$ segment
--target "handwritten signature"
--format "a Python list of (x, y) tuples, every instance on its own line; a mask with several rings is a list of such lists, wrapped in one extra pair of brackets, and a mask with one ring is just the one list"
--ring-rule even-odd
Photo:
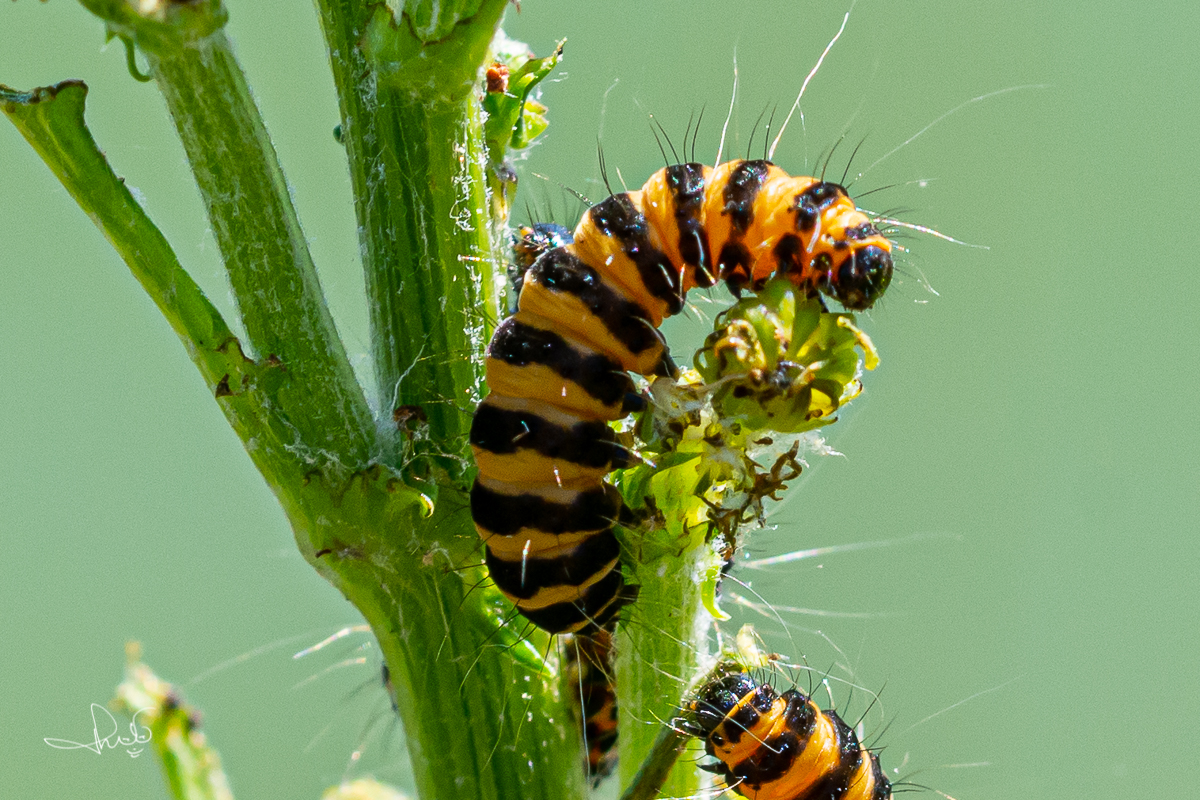
[[(117, 722), (113, 716), (103, 705), (91, 703), (91, 716), (93, 724), (93, 740), (86, 743), (75, 742), (56, 738), (44, 738), (45, 743), (53, 748), (66, 750), (87, 749), (100, 756), (106, 747), (113, 749), (124, 747), (131, 758), (137, 758), (145, 749), (141, 746), (151, 742), (151, 730), (147, 726), (138, 724), (139, 715), (153, 710), (153, 708), (143, 708), (135, 712), (129, 726), (131, 736), (127, 738), (119, 735)], [(101, 730), (112, 732), (102, 737)]]

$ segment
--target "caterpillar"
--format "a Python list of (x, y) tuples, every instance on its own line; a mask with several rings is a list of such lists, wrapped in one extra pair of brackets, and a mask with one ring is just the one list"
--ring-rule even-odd
[(567, 673), (566, 690), (579, 700), (579, 715), (582, 722), (586, 749), (586, 773), (594, 787), (614, 771), (617, 761), (616, 747), (618, 736), (617, 699), (613, 681), (612, 646), (612, 631), (605, 629), (590, 635), (576, 635), (566, 646)]
[(499, 325), (485, 353), (486, 382), (491, 392), (476, 409), (469, 438), (479, 472), (471, 492), (471, 513), (486, 550), (485, 563), (496, 586), (532, 624), (552, 633), (592, 630), (610, 620), (633, 593), (619, 569), (619, 547), (613, 530), (623, 506), (619, 495), (603, 478), (630, 460), (608, 424), (645, 405), (628, 374), (671, 376), (675, 371), (659, 328), (664, 318), (682, 311), (687, 291), (724, 280), (734, 293), (758, 289), (773, 275), (783, 275), (810, 294), (831, 297), (850, 310), (868, 310), (885, 291), (892, 275), (891, 243), (855, 205), (842, 186), (813, 177), (793, 177), (767, 160), (736, 160), (710, 167), (694, 162), (657, 170), (639, 190), (612, 195), (586, 211), (568, 243), (556, 244), (553, 236), (543, 236), (545, 248), (522, 277), (516, 312)]
[(880, 767), (877, 755), (863, 746), (852, 728), (842, 721), (834, 710), (821, 710), (812, 699), (794, 688), (779, 695), (771, 685), (758, 682), (745, 668), (735, 667), (702, 688), (687, 707), (682, 729), (704, 740), (706, 753), (719, 761), (704, 768), (721, 775), (728, 787), (745, 798), (760, 800), (891, 800), (891, 785)]
[(525, 274), (541, 254), (550, 249), (570, 245), (573, 241), (572, 231), (564, 226), (554, 223), (535, 222), (528, 225), (521, 225), (512, 237), (511, 243), (514, 260), (508, 274), (511, 287), (511, 301), (510, 313), (515, 314), (517, 310), (517, 302), (523, 283)]

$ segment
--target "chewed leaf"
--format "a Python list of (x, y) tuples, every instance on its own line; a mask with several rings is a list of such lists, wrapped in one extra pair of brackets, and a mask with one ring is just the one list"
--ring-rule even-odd
[[(796, 434), (828, 424), (832, 414), (862, 390), (857, 378), (863, 366), (873, 370), (879, 360), (871, 340), (854, 325), (852, 315), (825, 311), (817, 298), (807, 298), (787, 279), (775, 278), (757, 295), (744, 298), (720, 316), (718, 326), (695, 357), (696, 368), (713, 391), (712, 404), (722, 418), (738, 421), (753, 430)], [(858, 348), (864, 353), (865, 365), (858, 355)]]
[(874, 370), (880, 362), (878, 352), (869, 336), (855, 325), (851, 317), (843, 316), (838, 318), (838, 325), (854, 333), (857, 343), (864, 352), (864, 365), (867, 370)]
[(701, 597), (704, 607), (713, 618), (719, 621), (725, 621), (732, 618), (720, 608), (718, 593), (723, 572), (721, 564), (711, 565), (706, 571), (701, 588)]
[(484, 126), (490, 161), (499, 163), (506, 155), (508, 149), (524, 149), (547, 128), (548, 122), (545, 116), (546, 106), (530, 96), (537, 85), (557, 66), (562, 54), (562, 42), (552, 54), (544, 58), (534, 58), (526, 49), (522, 53), (511, 40), (504, 39), (499, 42), (512, 52), (496, 51), (493, 55), (494, 60), (487, 70), (487, 85), (482, 104), (488, 116)]

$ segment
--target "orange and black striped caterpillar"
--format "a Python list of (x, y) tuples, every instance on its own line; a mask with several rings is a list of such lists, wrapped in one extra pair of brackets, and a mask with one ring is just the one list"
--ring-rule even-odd
[(704, 686), (687, 706), (681, 728), (705, 741), (705, 752), (719, 761), (703, 768), (719, 774), (730, 789), (751, 800), (891, 800), (891, 785), (879, 765), (877, 755), (862, 745), (854, 731), (832, 710), (821, 710), (812, 699), (794, 688), (780, 695), (768, 684), (761, 683), (743, 668), (735, 668)]
[(608, 424), (645, 405), (628, 374), (672, 376), (675, 371), (659, 328), (664, 318), (682, 310), (687, 291), (724, 280), (734, 292), (759, 289), (770, 277), (781, 274), (813, 295), (824, 294), (851, 310), (866, 310), (883, 294), (892, 276), (891, 243), (855, 205), (842, 186), (818, 178), (790, 176), (767, 160), (738, 160), (710, 167), (692, 162), (661, 168), (637, 191), (614, 194), (585, 212), (569, 243), (565, 234), (544, 228), (531, 248), (547, 247), (523, 275), (516, 312), (498, 327), (486, 353), (486, 380), (491, 391), (475, 412), (470, 438), (479, 472), (471, 494), (472, 515), (486, 547), (486, 564), (493, 582), (531, 623), (551, 633), (589, 630), (610, 620), (632, 592), (621, 573), (614, 527), (623, 506), (619, 494), (603, 477), (630, 460)]

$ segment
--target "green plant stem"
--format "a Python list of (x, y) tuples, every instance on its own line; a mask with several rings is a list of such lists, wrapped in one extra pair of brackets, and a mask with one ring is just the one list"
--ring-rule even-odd
[(368, 254), (367, 289), (373, 321), (376, 375), (381, 399), (393, 406), (420, 405), (428, 416), (430, 437), (448, 452), (439, 464), (455, 477), (463, 476), (471, 411), (478, 400), (482, 374), (481, 354), (497, 317), (496, 296), (482, 168), (482, 137), (477, 102), (428, 107), (408, 100), (402, 93), (382, 90), (374, 113), (377, 140), (394, 159), (379, 180), (367, 181), (359, 211), (368, 240), (382, 245)]
[(501, 645), (486, 635), (484, 626), (473, 624), (463, 606), (463, 595), (469, 587), (447, 582), (443, 571), (427, 570), (416, 578), (386, 585), (365, 580), (347, 580), (348, 597), (365, 615), (379, 636), (396, 687), (403, 687), (403, 699), (398, 701), (409, 745), (415, 783), (422, 798), (567, 798), (584, 796), (578, 733), (562, 722), (572, 719), (566, 696), (557, 700), (537, 687), (548, 678), (505, 656)]
[[(358, 219), (372, 330), (372, 351), (380, 406), (387, 411), (400, 406), (421, 406), (428, 419), (428, 440), (439, 443), (435, 463), (457, 481), (467, 474), (466, 436), (482, 379), (482, 353), (498, 315), (498, 286), (502, 276), (494, 251), (483, 172), (486, 161), (479, 104), (470, 88), (484, 53), (469, 50), (466, 69), (446, 51), (449, 43), (425, 45), (416, 40), (405, 19), (395, 24), (355, 2), (321, 0), (318, 5), (329, 49), (342, 114), (341, 137), (347, 151)], [(460, 22), (453, 36), (483, 43), (485, 50), (504, 3), (490, 0), (474, 18)], [(430, 76), (416, 88), (402, 81), (419, 63)], [(450, 77), (441, 79), (427, 64), (449, 61)], [(406, 60), (395, 50), (415, 49)]]
[(289, 446), (310, 466), (341, 477), (365, 466), (377, 452), (374, 421), (364, 395), (355, 378), (328, 309), (273, 146), (224, 31), (228, 15), (221, 0), (143, 3), (127, 0), (79, 0), (106, 23), (109, 32), (142, 49), (180, 136), (220, 249), (251, 349), (260, 358), (280, 367), (275, 396), (291, 430)]
[(372, 456), (375, 427), (368, 405), (354, 377), (327, 307), (274, 150), (226, 36), (219, 29), (205, 37), (146, 52), (151, 70), (166, 101), (199, 186), (250, 342), (260, 356), (276, 355), (290, 375), (279, 397), (296, 429), (297, 441), (313, 464), (328, 469), (361, 468)]
[(161, 679), (140, 660), (140, 647), (135, 641), (126, 644), (127, 662), (124, 681), (118, 686), (116, 696), (109, 704), (132, 718), (131, 732), (144, 742), (147, 738), (150, 747), (158, 757), (169, 792), (175, 800), (233, 800), (233, 796), (222, 768), (219, 754), (199, 728), (200, 712), (183, 702), (176, 687)]
[(674, 726), (664, 725), (660, 729), (644, 762), (640, 764), (633, 779), (621, 796), (620, 800), (653, 800), (658, 797), (676, 761), (688, 744), (688, 737)]
[[(616, 676), (619, 714), (620, 777), (622, 786), (630, 786), (645, 778), (639, 773), (655, 747), (663, 723), (667, 723), (678, 714), (687, 679), (698, 673), (705, 654), (704, 649), (713, 621), (704, 604), (702, 595), (703, 575), (719, 561), (708, 546), (701, 546), (674, 558), (666, 557), (635, 567), (635, 579), (641, 585), (632, 618), (625, 628), (629, 638), (619, 642)], [(700, 777), (696, 770), (689, 765), (671, 772), (662, 789), (664, 797), (695, 797), (700, 789)]]
[[(483, 579), (481, 568), (470, 569), (464, 581), (451, 572), (462, 565), (474, 544), (459, 538), (464, 496), (445, 490), (436, 509), (380, 466), (356, 476), (338, 491), (315, 480), (292, 488), (281, 497), (302, 548), (311, 543), (310, 561), (360, 610), (376, 634), (389, 669), (410, 752), (415, 783), (423, 800), (466, 798), (489, 800), (583, 797), (582, 746), (569, 709), (569, 696), (548, 690), (558, 679), (541, 658), (547, 647), (546, 635), (535, 633), (526, 641), (517, 640), (517, 632), (499, 628), (502, 616), (510, 616), (510, 608), (493, 594), (473, 590), (472, 584)], [(445, 538), (432, 545), (427, 541), (431, 532)]]
[(172, 327), (242, 441), (256, 443), (250, 451), (261, 471), (278, 481), (288, 474), (299, 476), (303, 467), (288, 446), (293, 437), (286, 417), (268, 389), (281, 372), (275, 365), (257, 364), (245, 358), (231, 329), (179, 262), (170, 245), (135, 200), (122, 179), (115, 175), (84, 123), (87, 86), (80, 81), (69, 81), (50, 87), (23, 93), (0, 85), (0, 107), (112, 245)]
[[(408, 18), (392, 21), (385, 8), (344, 0), (319, 0), (318, 5), (340, 103), (342, 136), (352, 180), (370, 311), (376, 386), (381, 409), (419, 405), (427, 416), (426, 441), (385, 444), (385, 459), (411, 479), (437, 481), (437, 510), (431, 520), (413, 519), (384, 527), (383, 549), (418, 555), (420, 561), (381, 575), (371, 574), (376, 559), (349, 560), (331, 567), (344, 580), (339, 584), (372, 625), (390, 668), (422, 800), (470, 798), (567, 798), (583, 796), (582, 743), (556, 676), (514, 657), (528, 646), (501, 639), (519, 633), (520, 622), (492, 591), (470, 588), (484, 578), (480, 569), (458, 576), (446, 572), (480, 559), (464, 491), (470, 472), (465, 436), (482, 381), (481, 353), (497, 317), (499, 272), (483, 178), (485, 159), (480, 110), (472, 87), (505, 2), (485, 0), (470, 17), (453, 22), (444, 3), (442, 41), (422, 43)], [(436, 567), (426, 566), (424, 555), (435, 556)]]

